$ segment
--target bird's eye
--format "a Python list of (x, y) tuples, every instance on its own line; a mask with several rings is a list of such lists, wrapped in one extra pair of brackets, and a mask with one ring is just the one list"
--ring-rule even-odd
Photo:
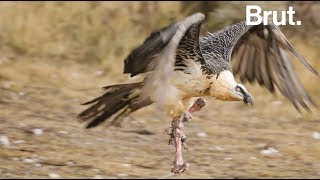
[(236, 87), (236, 91), (240, 92), (240, 87)]

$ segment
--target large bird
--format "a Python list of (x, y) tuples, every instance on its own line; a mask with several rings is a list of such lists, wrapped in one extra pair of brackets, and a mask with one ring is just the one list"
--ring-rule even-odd
[(205, 104), (204, 99), (199, 97), (211, 96), (223, 101), (241, 101), (253, 104), (254, 98), (242, 84), (235, 81), (234, 75), (239, 74), (241, 81), (258, 82), (260, 86), (266, 87), (270, 92), (274, 93), (276, 87), (293, 105), (298, 111), (302, 108), (309, 110), (307, 103), (315, 105), (300, 83), (293, 69), (288, 53), (292, 53), (295, 57), (300, 62), (315, 75), (320, 76), (294, 48), (276, 25), (269, 21), (267, 26), (262, 24), (254, 25), (246, 25), (246, 21), (242, 21), (224, 28), (214, 33), (209, 33), (204, 37), (199, 37), (200, 29), (205, 16), (201, 13), (196, 13), (150, 34), (141, 45), (131, 51), (124, 61), (124, 73), (130, 73), (131, 77), (141, 74), (145, 75), (144, 81), (140, 82), (107, 86), (103, 95), (88, 102), (84, 105), (93, 105), (78, 115), (83, 120), (90, 120), (87, 129), (96, 126), (116, 114), (112, 122), (119, 122), (121, 118), (139, 109), (155, 103), (165, 112), (173, 118), (172, 124), (171, 143), (176, 147), (174, 166), (171, 171), (179, 174), (188, 168), (188, 164), (183, 162), (181, 152), (181, 145), (184, 145), (185, 139), (183, 132), (183, 123), (192, 117), (190, 113), (201, 109)]

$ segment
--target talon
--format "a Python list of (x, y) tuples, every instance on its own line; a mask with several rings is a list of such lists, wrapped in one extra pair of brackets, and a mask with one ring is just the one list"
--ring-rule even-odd
[(198, 98), (192, 106), (188, 111), (191, 113), (198, 111), (200, 111), (206, 104), (206, 102), (204, 98)]

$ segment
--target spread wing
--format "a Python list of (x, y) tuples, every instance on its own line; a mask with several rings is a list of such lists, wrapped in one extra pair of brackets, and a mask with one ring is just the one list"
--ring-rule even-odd
[[(201, 56), (199, 45), (199, 34), (202, 22), (205, 17), (202, 13), (196, 13), (177, 22), (171, 24), (163, 28), (159, 31), (153, 32), (147, 37), (141, 45), (137, 47), (133, 50), (131, 52), (124, 61), (124, 73), (130, 73), (131, 77), (141, 73), (143, 73), (155, 70), (159, 64), (168, 62), (159, 62), (162, 61), (167, 61), (162, 59), (163, 57), (173, 59), (169, 62), (174, 63), (178, 49), (182, 51), (181, 56), (185, 56), (189, 54), (189, 57), (194, 56), (194, 54)], [(183, 41), (183, 43), (179, 42)]]
[(185, 61), (195, 61), (204, 62), (200, 49), (199, 40), (199, 36), (201, 25), (205, 17), (202, 13), (196, 13), (168, 26), (157, 32), (153, 32), (143, 43), (142, 45), (133, 50), (125, 60), (124, 65), (124, 73), (131, 73), (131, 77), (141, 73), (152, 71), (145, 80), (145, 84), (143, 89), (144, 95), (148, 95), (153, 94), (153, 99), (161, 108), (163, 102), (165, 102), (166, 93), (170, 93), (167, 89), (171, 73), (176, 70), (184, 70), (187, 66)]
[(268, 26), (261, 24), (253, 26), (244, 33), (240, 38), (234, 48), (232, 55), (233, 56), (231, 62), (234, 74), (239, 74), (241, 81), (250, 81), (248, 82), (258, 81), (260, 86), (265, 86), (270, 92), (274, 93), (275, 85), (283, 95), (289, 99), (289, 100), (300, 113), (299, 104), (305, 109), (310, 110), (306, 104), (308, 102), (315, 105), (300, 83), (294, 70), (290, 59), (288, 53), (292, 53), (296, 59), (297, 59), (314, 74), (320, 76), (295, 49), (282, 33), (279, 28), (270, 21)]

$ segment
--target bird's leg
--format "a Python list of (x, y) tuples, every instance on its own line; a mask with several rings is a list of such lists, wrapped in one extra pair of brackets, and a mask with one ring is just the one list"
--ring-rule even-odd
[(188, 169), (189, 164), (183, 162), (182, 153), (182, 145), (185, 149), (189, 149), (185, 143), (186, 139), (186, 136), (183, 131), (184, 123), (185, 122), (187, 122), (192, 118), (191, 113), (197, 111), (199, 111), (205, 104), (205, 100), (202, 98), (198, 98), (191, 108), (187, 111), (186, 111), (179, 117), (174, 118), (171, 123), (172, 127), (172, 131), (170, 134), (171, 138), (169, 142), (169, 144), (173, 144), (174, 145), (176, 150), (175, 154), (175, 158), (173, 164), (174, 167), (170, 171), (176, 174), (180, 174), (184, 172), (184, 171)]
[(206, 104), (206, 103), (205, 99), (201, 98), (198, 98), (195, 102), (192, 107), (190, 107), (188, 111), (191, 113), (198, 111), (200, 111)]

